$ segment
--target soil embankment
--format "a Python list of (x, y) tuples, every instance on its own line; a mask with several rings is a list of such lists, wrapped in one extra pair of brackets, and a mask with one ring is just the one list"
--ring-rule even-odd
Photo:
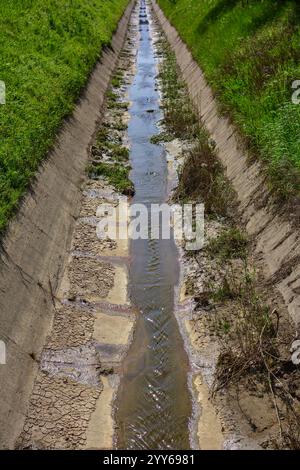
[(227, 176), (238, 196), (240, 212), (247, 231), (256, 241), (256, 253), (261, 256), (265, 277), (273, 283), (282, 295), (297, 329), (300, 322), (300, 296), (298, 291), (300, 284), (300, 247), (298, 230), (294, 228), (293, 221), (289, 221), (286, 214), (281, 214), (268, 191), (263, 173), (258, 162), (248, 162), (246, 149), (241, 144), (237, 133), (227, 119), (220, 116), (216, 100), (201, 70), (188, 49), (155, 2), (153, 2), (154, 9), (165, 33), (174, 51), (185, 82), (186, 82), (193, 102), (199, 113), (200, 118), (214, 140), (218, 156), (224, 165)]

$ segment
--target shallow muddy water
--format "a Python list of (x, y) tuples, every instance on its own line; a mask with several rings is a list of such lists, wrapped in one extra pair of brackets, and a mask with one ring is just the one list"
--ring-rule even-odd
[[(188, 361), (174, 313), (175, 288), (179, 280), (179, 268), (178, 255), (174, 240), (150, 240), (131, 240), (130, 293), (131, 300), (139, 312), (133, 341), (124, 361), (121, 382), (116, 402), (116, 411), (115, 415), (117, 427), (116, 447), (120, 449), (190, 449), (189, 436), (189, 419), (191, 415), (191, 400), (187, 383)], [(143, 0), (139, 3), (139, 42), (135, 76), (129, 91), (130, 104), (130, 119), (128, 131), (131, 150), (132, 179), (136, 192), (132, 203), (142, 203), (148, 206), (152, 203), (162, 203), (168, 199), (168, 167), (163, 147), (149, 143), (151, 136), (158, 133), (157, 125), (162, 116), (159, 106), (159, 96), (156, 83), (157, 63), (152, 37), (151, 13)]]

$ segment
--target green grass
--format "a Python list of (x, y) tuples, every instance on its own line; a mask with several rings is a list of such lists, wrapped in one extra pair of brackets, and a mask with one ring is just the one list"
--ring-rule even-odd
[(160, 132), (159, 134), (155, 134), (151, 136), (150, 141), (150, 143), (155, 144), (157, 144), (156, 145), (164, 142), (168, 142), (172, 140), (173, 140), (174, 136), (171, 134), (167, 132)]
[(123, 74), (121, 70), (117, 70), (114, 74), (111, 81), (111, 85), (115, 88), (120, 88), (120, 87), (122, 84), (123, 78)]
[(223, 261), (233, 258), (238, 258), (245, 259), (247, 252), (247, 240), (246, 235), (237, 228), (233, 227), (228, 229), (224, 229), (217, 238), (211, 238), (207, 247), (207, 251), (214, 257), (220, 258)]
[(300, 78), (300, 3), (295, 0), (159, 0), (160, 5), (189, 47), (194, 57), (202, 67), (209, 82), (216, 93), (223, 109), (231, 118), (239, 128), (253, 155), (257, 156), (265, 162), (270, 184), (282, 197), (287, 198), (300, 194), (300, 105), (293, 104), (291, 98), (293, 91), (291, 85), (293, 81)]
[(6, 105), (0, 105), (0, 232), (4, 230), (11, 215), (17, 207), (21, 197), (35, 174), (39, 165), (52, 145), (63, 118), (71, 112), (84, 84), (103, 47), (109, 43), (118, 21), (129, 0), (7, 0), (1, 3), (0, 28), (0, 79), (6, 83)]
[(133, 184), (129, 178), (130, 166), (124, 166), (124, 164), (116, 163), (111, 164), (102, 162), (92, 163), (88, 168), (88, 173), (91, 178), (103, 177), (113, 186), (119, 191), (124, 194), (130, 196), (134, 194)]

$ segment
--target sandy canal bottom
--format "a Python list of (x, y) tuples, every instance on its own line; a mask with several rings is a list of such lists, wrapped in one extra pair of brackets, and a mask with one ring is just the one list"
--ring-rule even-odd
[[(188, 361), (174, 313), (175, 289), (179, 281), (179, 270), (178, 253), (174, 240), (139, 240), (130, 241), (129, 294), (132, 303), (139, 311), (132, 345), (123, 363), (121, 382), (116, 402), (117, 448), (122, 449), (189, 449), (189, 419), (192, 413), (190, 396), (187, 383)], [(151, 136), (159, 132), (157, 126), (162, 116), (159, 105), (158, 84), (156, 80), (158, 60), (153, 39), (155, 32), (148, 3), (143, 0), (139, 3), (139, 38), (135, 76), (129, 90), (129, 97), (131, 105), (129, 109), (130, 118), (128, 132), (130, 145), (131, 177), (136, 191), (132, 203), (141, 203), (148, 207), (153, 203), (164, 203), (168, 198), (168, 164), (163, 147), (150, 143)]]

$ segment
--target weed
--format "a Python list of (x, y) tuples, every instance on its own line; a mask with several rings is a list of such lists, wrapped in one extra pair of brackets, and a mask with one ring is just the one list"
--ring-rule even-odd
[(108, 141), (109, 132), (108, 129), (103, 126), (102, 126), (100, 130), (98, 132), (96, 138), (96, 146), (99, 147), (106, 146)]
[[(288, 388), (279, 377), (284, 374), (286, 363), (282, 355), (282, 346), (291, 343), (290, 329), (287, 335), (279, 332), (280, 314), (266, 303), (258, 293), (256, 273), (248, 268), (247, 237), (230, 220), (232, 225), (222, 231), (218, 237), (210, 240), (205, 250), (213, 266), (214, 281), (201, 286), (201, 292), (195, 297), (196, 309), (202, 309), (201, 321), (206, 317), (208, 331), (212, 332), (218, 337), (221, 350), (217, 364), (213, 394), (224, 388), (234, 386), (244, 378), (255, 378), (272, 397), (280, 431), (280, 447), (285, 442), (290, 447), (297, 447), (299, 443), (299, 431), (295, 432), (299, 423), (299, 413), (296, 408), (297, 403), (293, 398), (293, 380)], [(223, 169), (205, 132), (198, 124), (184, 86), (182, 82), (176, 87), (178, 73), (174, 57), (162, 40), (160, 46), (163, 55), (167, 54), (160, 75), (163, 87), (164, 107), (165, 115), (164, 124), (169, 135), (190, 141), (184, 164), (179, 173), (179, 184), (174, 196), (178, 200), (200, 200), (205, 203), (206, 216), (221, 216), (224, 222), (229, 223), (223, 218), (234, 205), (234, 196), (231, 186), (224, 176)], [(221, 16), (228, 8), (226, 3), (231, 3), (233, 9), (242, 2), (220, 2), (216, 0), (212, 2), (199, 2), (192, 0), (185, 11), (188, 16), (191, 8), (195, 10), (203, 8), (208, 10), (219, 4), (223, 6), (217, 15)], [(278, 407), (285, 411), (286, 426), (283, 430)], [(187, 285), (187, 293), (193, 294), (195, 289), (193, 277)], [(185, 5), (186, 1), (178, 0), (172, 3), (172, 10), (177, 10), (177, 5)], [(185, 26), (189, 32), (193, 23), (189, 24), (185, 18)], [(171, 4), (170, 0), (160, 0), (163, 5)], [(199, 17), (194, 15), (195, 23), (199, 26)], [(210, 15), (210, 22), (214, 24), (214, 17)], [(198, 254), (193, 253), (192, 257), (197, 259)], [(160, 142), (160, 135), (154, 142)], [(207, 48), (206, 53), (210, 53), (211, 48)], [(200, 28), (204, 30), (204, 22)], [(186, 256), (192, 256), (188, 251)], [(206, 310), (208, 315), (202, 315)]]
[(160, 143), (172, 141), (174, 138), (174, 137), (171, 133), (165, 132), (161, 132), (161, 133), (153, 135), (150, 139), (150, 143), (155, 144), (160, 144)]
[(213, 257), (217, 257), (224, 261), (229, 259), (236, 258), (240, 258), (245, 259), (247, 252), (247, 240), (246, 235), (237, 228), (233, 227), (222, 231), (217, 238), (210, 238), (206, 251)]
[(187, 154), (184, 164), (180, 172), (179, 179), (179, 184), (175, 194), (175, 198), (184, 200), (188, 199), (195, 200), (199, 200), (205, 203), (205, 210), (208, 215), (226, 216), (229, 206), (232, 204), (233, 194), (228, 183), (225, 179), (222, 166), (209, 145), (206, 136), (201, 135)]
[(117, 160), (122, 161), (128, 161), (129, 157), (129, 149), (123, 146), (113, 145), (112, 148), (112, 157)]
[(122, 84), (123, 78), (123, 72), (119, 69), (118, 69), (113, 76), (111, 80), (111, 84), (113, 88), (120, 88)]
[[(293, 367), (288, 366), (292, 371), (291, 377), (287, 375), (287, 364), (282, 353), (282, 349), (292, 342), (292, 331), (279, 328), (280, 322), (280, 316), (276, 309), (271, 309), (257, 293), (257, 280), (254, 272), (250, 272), (246, 261), (243, 273), (232, 270), (226, 273), (220, 285), (215, 289), (211, 288), (210, 301), (218, 304), (214, 316), (206, 317), (211, 331), (211, 325), (221, 344), (221, 352), (218, 359), (213, 390), (214, 395), (221, 389), (237, 385), (243, 377), (252, 377), (253, 384), (263, 385), (265, 390), (270, 396), (273, 402), (280, 432), (279, 439), (272, 445), (282, 447), (299, 448), (299, 427), (300, 421), (299, 404), (295, 396), (294, 390), (297, 383), (297, 376), (293, 377)], [(284, 416), (284, 424), (281, 419), (281, 415)]]
[(104, 153), (105, 154), (110, 156), (112, 161), (114, 160), (127, 162), (129, 158), (129, 149), (121, 145), (108, 141), (103, 141), (99, 143), (97, 139), (96, 145), (92, 146), (92, 155), (98, 157), (102, 157)]
[(117, 101), (117, 99), (108, 99), (107, 102), (107, 108), (109, 109), (126, 110), (128, 109), (129, 105), (129, 104), (130, 103), (126, 102)]
[[(224, 229), (217, 238), (210, 240), (205, 250), (214, 271), (213, 281), (201, 286), (201, 293), (195, 297), (196, 306), (206, 312), (207, 331), (213, 331), (222, 349), (217, 362), (213, 394), (224, 388), (235, 386), (243, 379), (256, 380), (272, 398), (280, 432), (280, 447), (299, 448), (299, 426), (300, 420), (299, 405), (294, 393), (295, 379), (287, 384), (286, 375), (291, 362), (286, 360), (286, 345), (292, 342), (292, 330), (287, 327), (279, 329), (281, 318), (277, 310), (270, 307), (258, 292), (258, 283), (255, 271), (248, 268), (247, 237), (230, 220), (231, 225)], [(194, 42), (190, 42), (197, 59), (207, 55), (207, 68), (221, 50), (210, 76), (220, 81), (216, 87), (219, 91), (225, 85), (221, 99), (228, 107), (243, 130), (247, 130), (247, 138), (253, 149), (261, 149), (270, 136), (267, 122), (265, 129), (265, 142), (254, 139), (247, 125), (257, 126), (257, 113), (263, 108), (255, 108), (258, 94), (266, 100), (264, 94), (270, 79), (257, 70), (255, 83), (238, 82), (243, 73), (249, 78), (252, 72), (248, 70), (247, 55), (242, 54), (243, 59), (220, 72), (222, 56), (226, 42), (226, 34), (232, 35), (234, 49), (235, 44), (242, 47), (235, 37), (237, 31), (227, 30), (229, 20), (218, 23), (226, 12), (238, 9), (239, 15), (234, 16), (234, 21), (243, 21), (241, 14), (249, 9), (248, 2), (242, 7), (241, 1), (225, 2), (218, 0), (199, 2), (195, 0), (189, 1), (189, 7), (185, 8), (187, 0), (160, 0), (161, 4), (168, 10), (174, 21), (185, 33), (188, 38), (192, 36)], [(179, 184), (174, 198), (182, 200), (200, 200), (205, 203), (206, 215), (226, 217), (234, 202), (232, 188), (224, 176), (222, 166), (219, 162), (204, 130), (196, 124), (192, 111), (186, 119), (191, 105), (182, 84), (176, 90), (176, 62), (169, 52), (167, 62), (160, 75), (164, 89), (164, 107), (167, 117), (164, 122), (167, 130), (174, 136), (190, 140), (191, 145), (179, 175)], [(278, 193), (281, 184), (283, 194), (292, 194), (296, 187), (297, 176), (296, 165), (291, 164), (291, 154), (283, 159), (283, 152), (275, 158), (284, 163), (290, 171), (278, 171), (279, 166), (273, 162), (268, 165), (269, 183), (275, 185)], [(219, 39), (210, 35), (211, 45), (203, 52), (203, 43), (196, 41), (199, 36), (205, 37), (213, 27), (223, 32)], [(266, 7), (270, 10), (270, 1), (254, 3), (252, 14)], [(271, 76), (277, 62), (264, 58), (263, 61)], [(248, 101), (250, 86), (260, 87), (259, 93)], [(237, 112), (238, 106), (248, 104), (243, 117)], [(202, 21), (196, 13), (201, 10), (208, 23)], [(272, 150), (274, 156), (280, 146), (277, 142)], [(283, 426), (280, 412), (285, 416), (285, 427)], [(283, 150), (285, 144), (279, 131), (277, 138), (283, 140)], [(190, 283), (189, 287), (193, 293), (194, 285)], [(198, 27), (197, 34), (193, 34), (193, 29)], [(234, 53), (229, 49), (227, 57)], [(162, 40), (161, 48), (165, 47)], [(274, 183), (276, 178), (281, 181)], [(273, 141), (276, 135), (273, 131)]]
[(113, 164), (101, 162), (97, 162), (89, 165), (88, 170), (88, 174), (90, 178), (96, 179), (100, 177), (103, 177), (113, 186), (120, 192), (131, 197), (134, 193), (133, 185), (129, 178), (130, 167), (126, 166), (116, 163)]
[(200, 124), (194, 110), (185, 85), (178, 76), (179, 72), (175, 56), (164, 39), (161, 39), (159, 46), (164, 58), (159, 74), (162, 84), (164, 117), (163, 121), (166, 131), (152, 138), (152, 142), (157, 143), (164, 141), (166, 136), (169, 139), (176, 137), (192, 142), (192, 147), (187, 153), (184, 164), (180, 171), (179, 178), (179, 184), (174, 196), (176, 200), (199, 200), (205, 203), (206, 213), (210, 215), (224, 216), (232, 202), (233, 196), (228, 183), (225, 179), (222, 166), (216, 156), (207, 134)]

